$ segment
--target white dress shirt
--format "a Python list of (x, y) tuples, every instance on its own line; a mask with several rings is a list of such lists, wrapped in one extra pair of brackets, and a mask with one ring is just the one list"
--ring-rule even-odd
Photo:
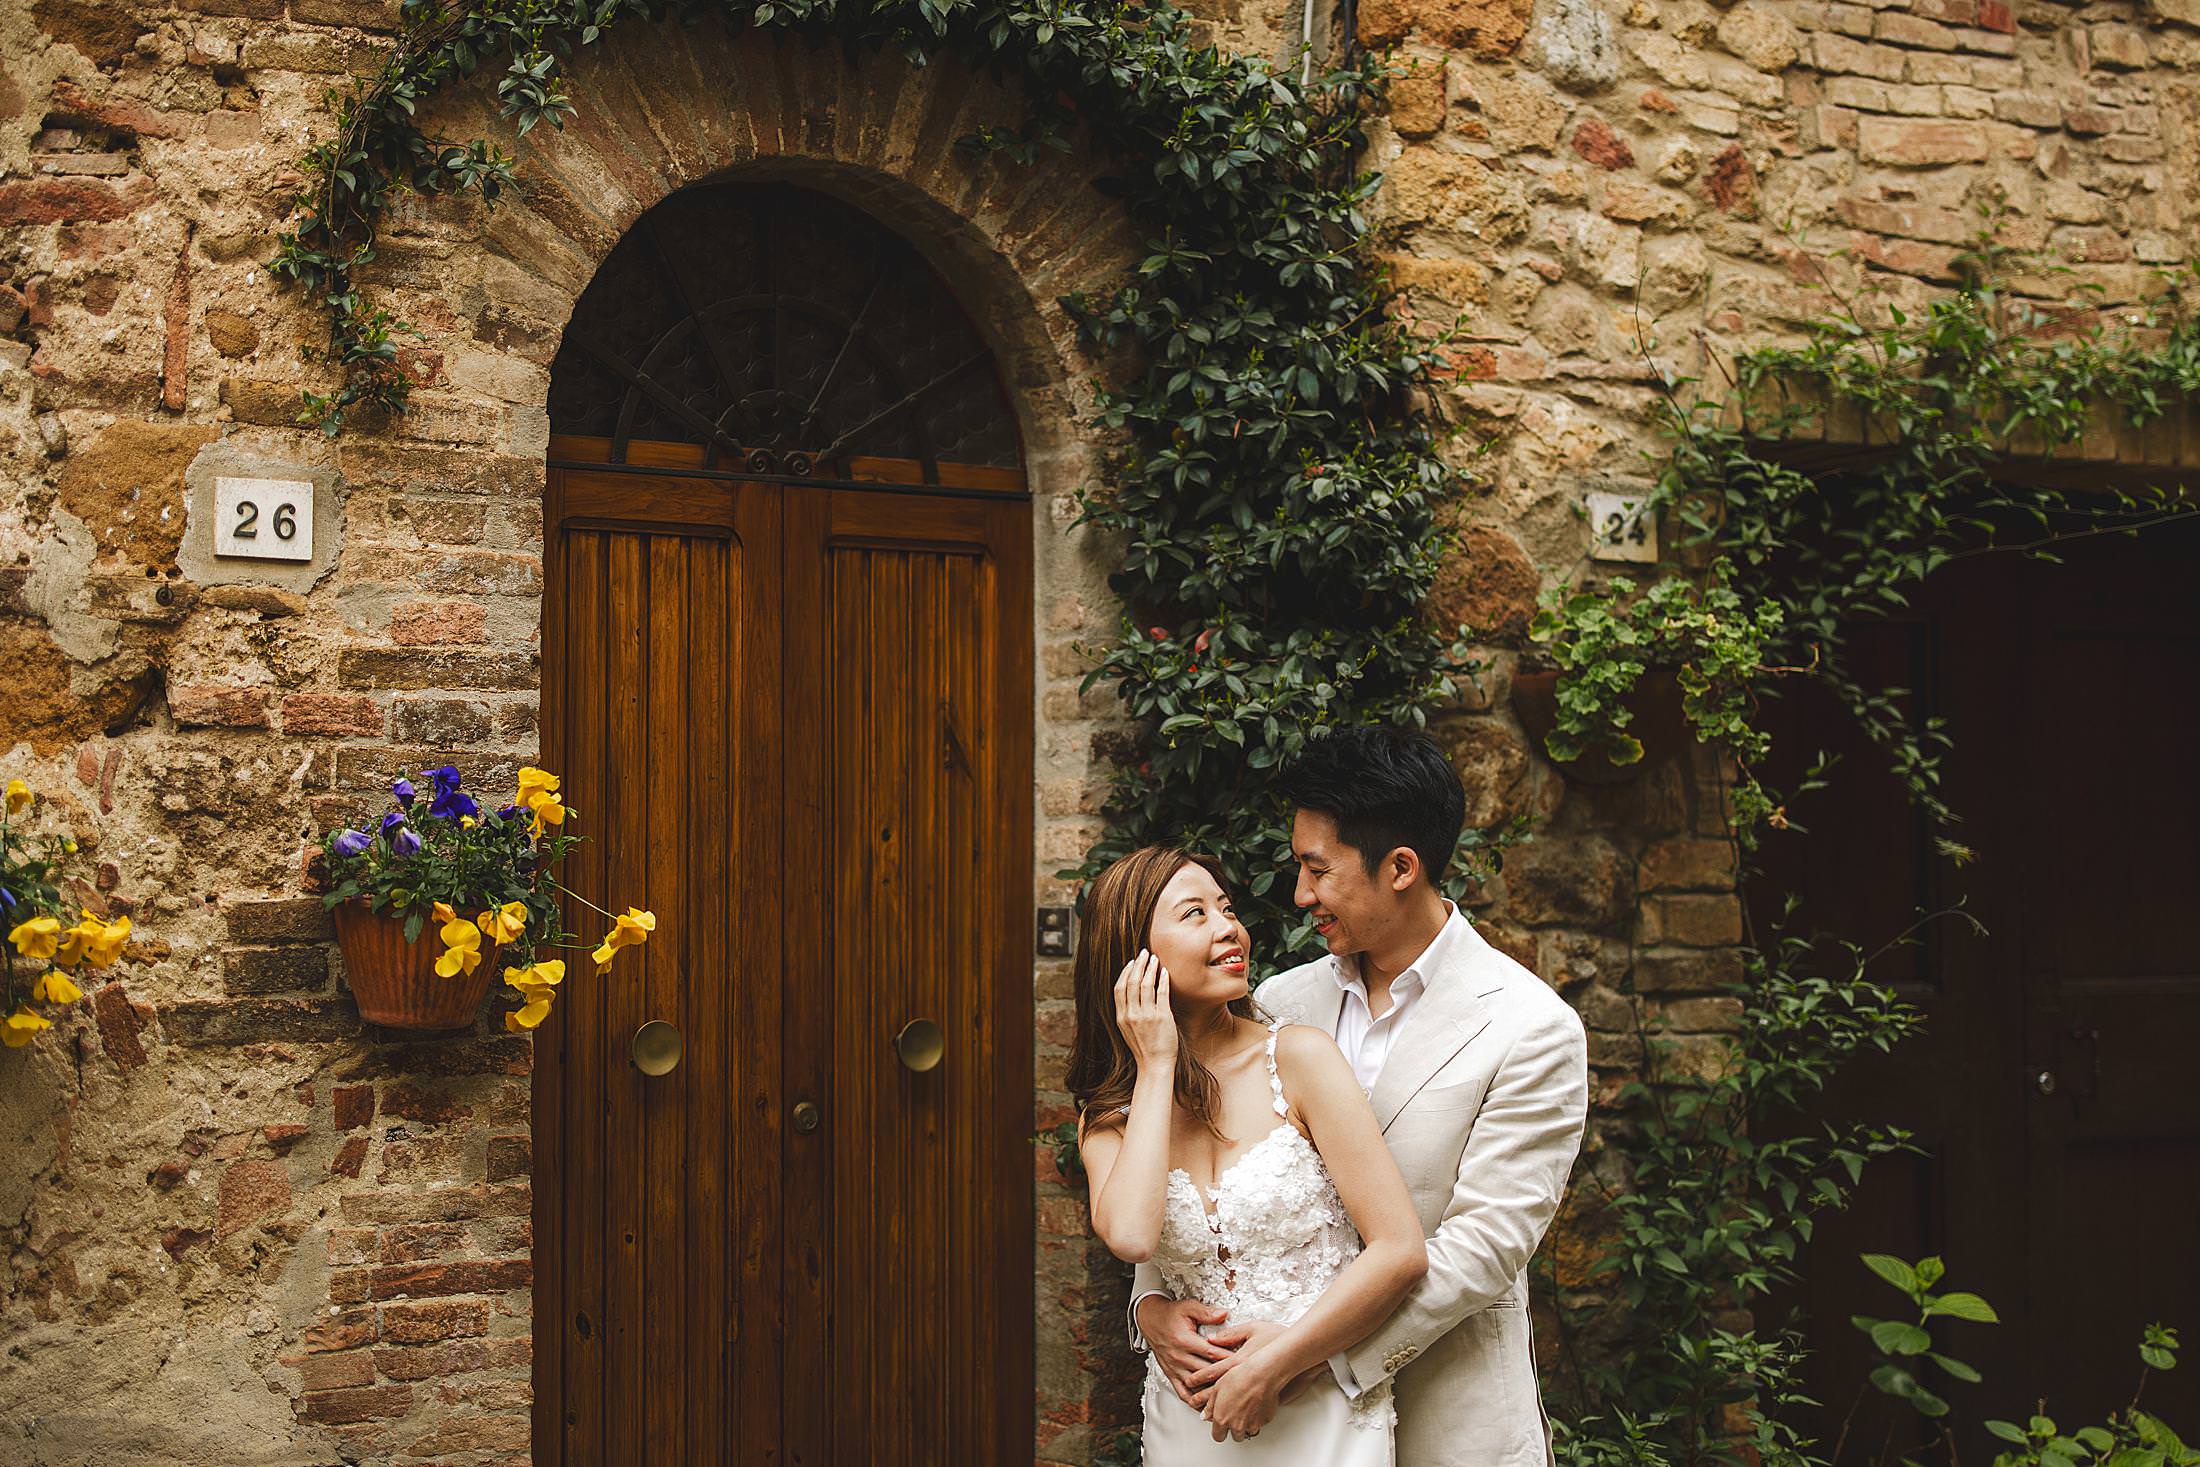
[(1333, 975), (1344, 995), (1338, 1015), (1335, 1041), (1352, 1067), (1363, 1091), (1371, 1093), (1408, 1015), (1423, 992), (1426, 973), (1440, 967), (1459, 930), (1467, 925), (1454, 903), (1446, 901), (1447, 920), (1427, 948), (1393, 980), (1390, 989), (1390, 1007), (1380, 1016), (1373, 1014), (1358, 955), (1330, 958)]

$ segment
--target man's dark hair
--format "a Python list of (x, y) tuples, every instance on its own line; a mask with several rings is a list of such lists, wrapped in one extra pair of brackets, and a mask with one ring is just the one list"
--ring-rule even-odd
[(1281, 780), (1282, 790), (1295, 807), (1328, 815), (1336, 824), (1341, 839), (1358, 852), (1370, 876), (1393, 849), (1406, 846), (1415, 852), (1434, 884), (1448, 868), (1464, 822), (1465, 802), (1462, 783), (1435, 740), (1424, 732), (1362, 726), (1336, 729), (1310, 740), (1301, 756), (1288, 767)]

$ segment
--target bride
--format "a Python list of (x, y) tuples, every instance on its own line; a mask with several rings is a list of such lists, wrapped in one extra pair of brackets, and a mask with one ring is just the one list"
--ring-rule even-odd
[(1119, 1259), (1154, 1262), (1173, 1294), (1210, 1306), (1214, 1319), (1201, 1333), (1248, 1340), (1235, 1354), (1218, 1342), (1192, 1393), (1181, 1397), (1150, 1361), (1144, 1395), (1144, 1460), (1152, 1467), (1199, 1463), (1319, 1463), (1326, 1467), (1390, 1467), (1395, 1417), (1386, 1385), (1348, 1400), (1325, 1362), (1378, 1327), (1427, 1269), (1425, 1242), (1407, 1190), (1351, 1069), (1327, 1033), (1260, 1020), (1250, 995), (1248, 942), (1213, 863), (1180, 850), (1150, 846), (1115, 861), (1092, 885), (1075, 970), (1077, 1026), (1069, 1072), (1096, 1233)]

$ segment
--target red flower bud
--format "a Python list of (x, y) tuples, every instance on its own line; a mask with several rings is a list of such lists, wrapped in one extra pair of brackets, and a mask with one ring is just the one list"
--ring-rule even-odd
[(1196, 639), (1193, 648), (1194, 654), (1203, 654), (1209, 645), (1212, 635), (1211, 630), (1203, 630)]
[(1164, 627), (1156, 625), (1149, 628), (1149, 633), (1154, 641), (1166, 641), (1168, 634)]

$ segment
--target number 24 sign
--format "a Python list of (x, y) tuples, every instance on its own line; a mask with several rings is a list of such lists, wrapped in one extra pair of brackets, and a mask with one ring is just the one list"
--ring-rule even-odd
[(1591, 491), (1586, 497), (1586, 513), (1591, 527), (1591, 559), (1609, 561), (1654, 562), (1658, 559), (1655, 521), (1644, 511), (1641, 497)]
[(215, 482), (215, 555), (219, 557), (308, 562), (313, 558), (313, 485), (307, 481), (230, 477), (218, 477)]

